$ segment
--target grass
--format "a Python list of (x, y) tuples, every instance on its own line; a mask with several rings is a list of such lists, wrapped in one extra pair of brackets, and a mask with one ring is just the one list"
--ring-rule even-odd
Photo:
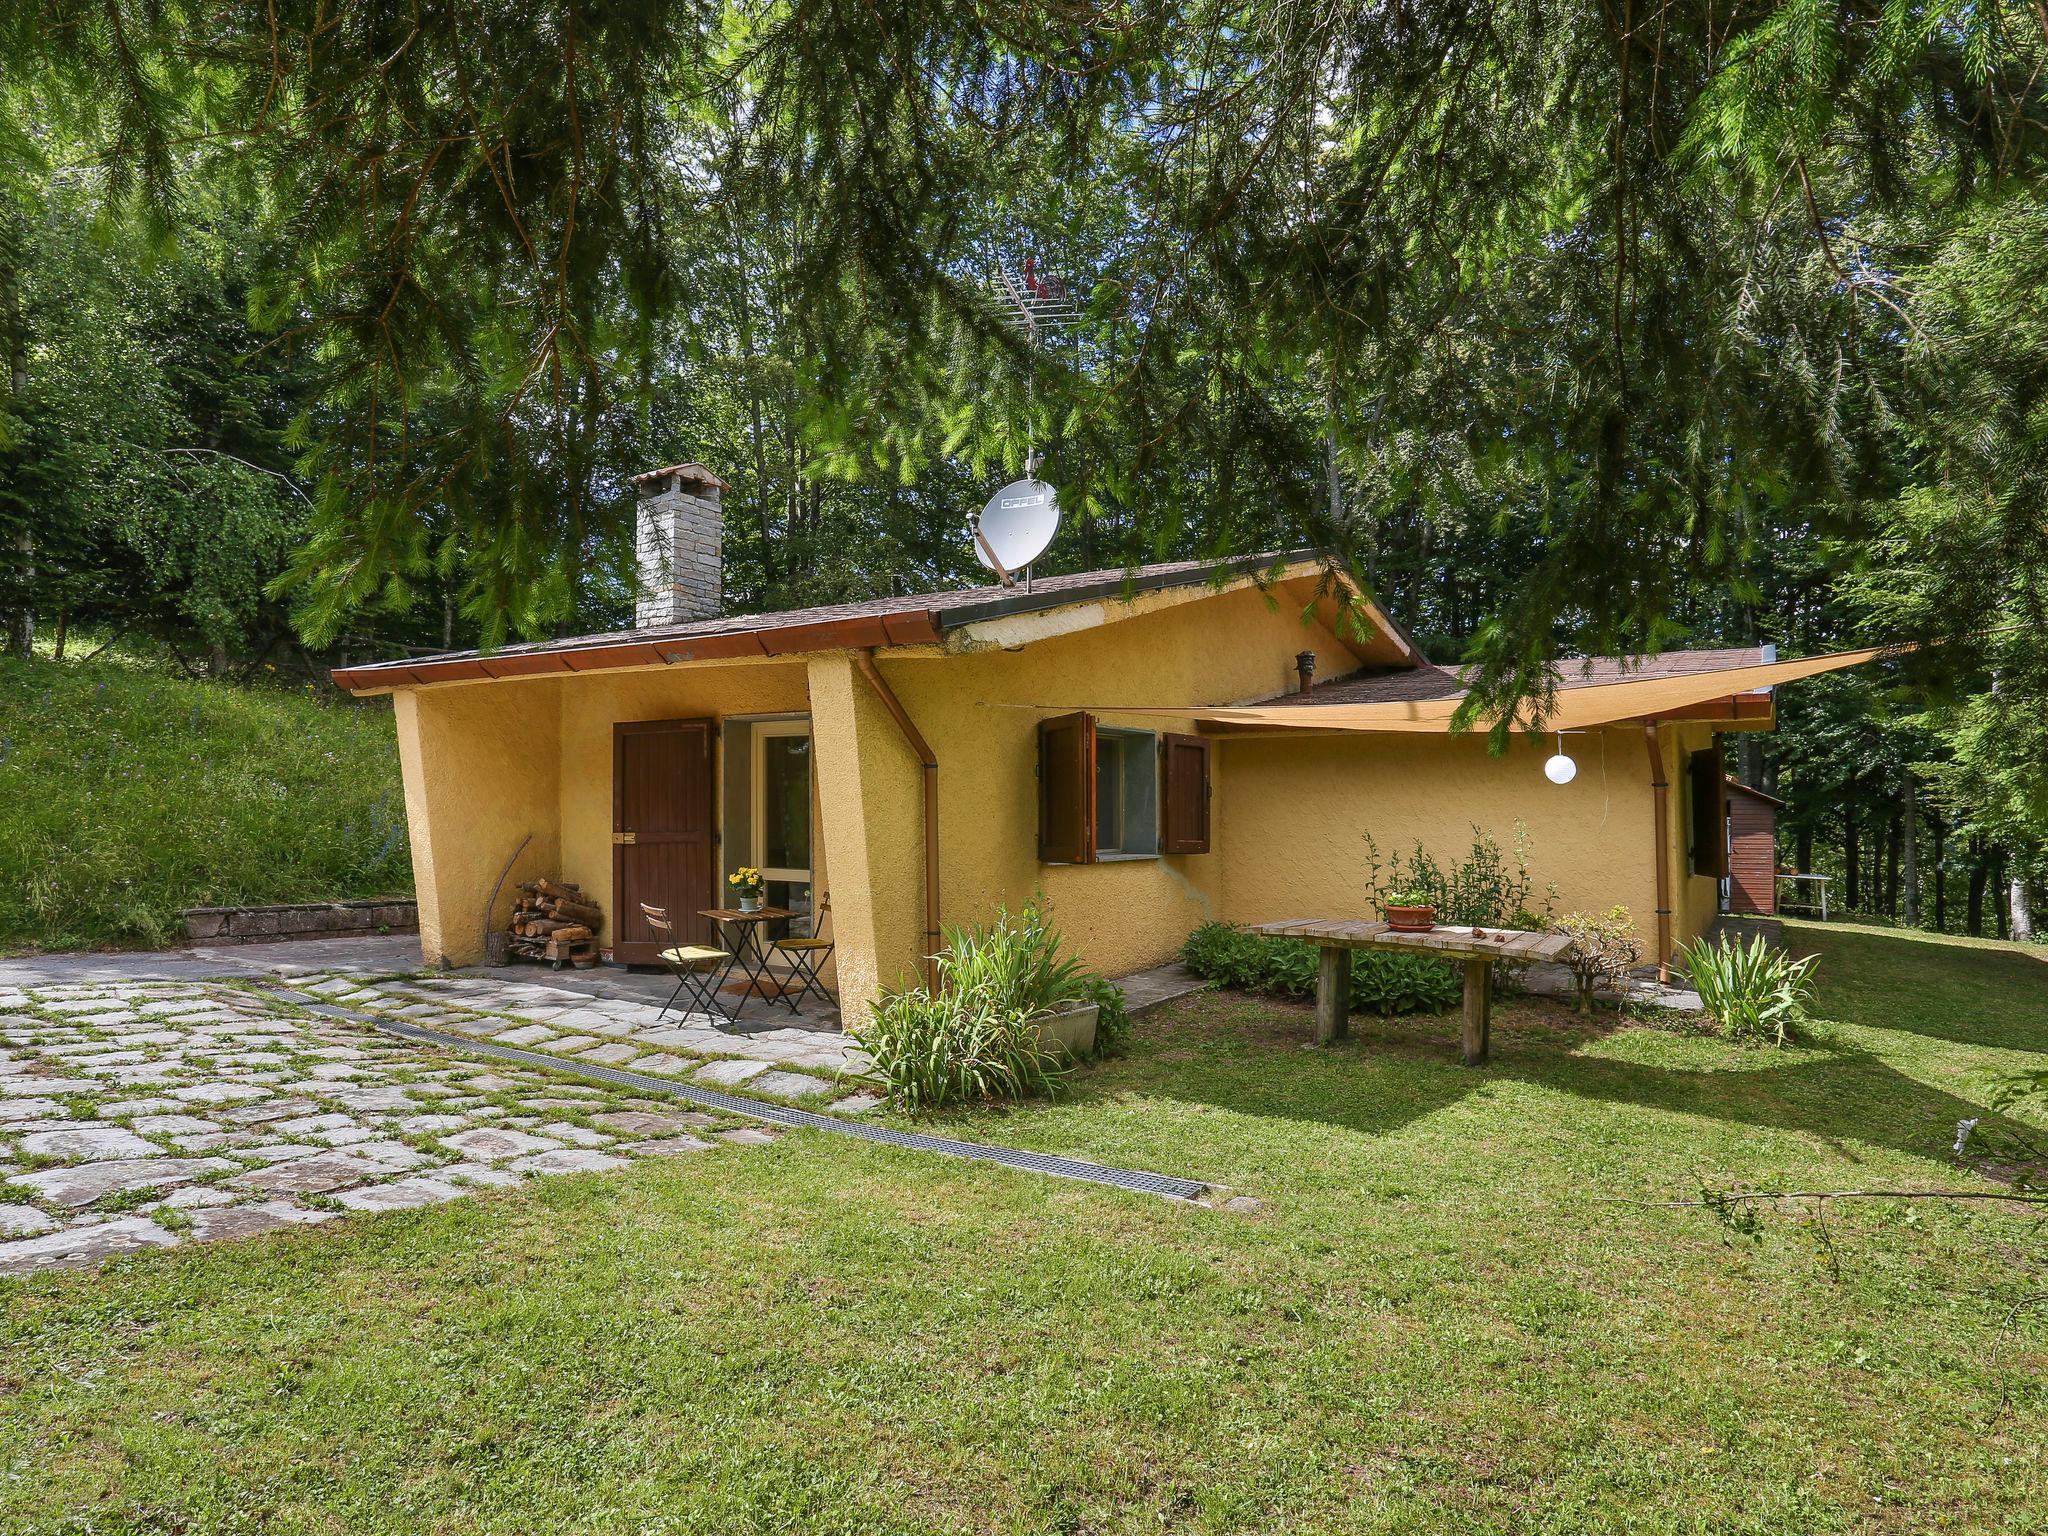
[(1454, 1017), (1355, 1022), (1348, 1045), (1311, 1051), (1307, 1008), (1212, 995), (1143, 1019), (1132, 1056), (1085, 1072), (1060, 1104), (948, 1115), (939, 1123), (977, 1136), (1225, 1181), (1264, 1203), (1242, 1216), (807, 1135), (234, 1245), (200, 1246), (0, 1288), (0, 1530), (31, 1532), (1659, 1532), (2010, 1531), (2037, 1527), (2047, 1496), (2048, 1318), (2011, 1309), (2046, 1288), (2038, 1230), (2010, 1207), (1936, 1201), (1843, 1203), (1825, 1221), (1772, 1213), (1749, 1235), (1702, 1212), (1617, 1203), (1727, 1185), (1982, 1187), (1945, 1160), (1954, 1121), (2048, 1051), (2048, 966), (2019, 950), (1800, 928), (1794, 944), (1817, 951), (1824, 1041), (1768, 1052), (1525, 1000), (1500, 1007), (1489, 1070), (1456, 1065)]
[(331, 693), (189, 680), (112, 651), (92, 663), (0, 659), (0, 891), (0, 951), (158, 945), (181, 936), (177, 912), (187, 906), (321, 900), (409, 893), (412, 881), (390, 708), (335, 699)]

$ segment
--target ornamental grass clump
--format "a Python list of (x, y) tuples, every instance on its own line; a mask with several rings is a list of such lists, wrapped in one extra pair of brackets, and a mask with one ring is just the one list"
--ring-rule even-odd
[(1724, 1032), (1740, 1044), (1783, 1046), (1806, 1020), (1817, 956), (1794, 959), (1769, 945), (1761, 934), (1744, 943), (1725, 939), (1714, 943), (1704, 938), (1680, 949), (1681, 958), (1706, 1011)]
[(949, 928), (937, 960), (937, 988), (919, 986), (887, 992), (865, 1026), (852, 1031), (899, 1103), (913, 1112), (965, 1100), (1017, 1099), (1054, 1093), (1068, 1066), (1060, 1051), (1041, 1042), (1038, 1022), (1046, 1015), (1094, 1000), (1100, 978), (1067, 953), (1044, 907), (1035, 901), (1016, 914), (1000, 908), (992, 922), (976, 929)]

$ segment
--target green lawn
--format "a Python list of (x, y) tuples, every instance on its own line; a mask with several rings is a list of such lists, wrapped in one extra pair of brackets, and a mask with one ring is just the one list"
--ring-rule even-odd
[(93, 661), (0, 658), (0, 891), (0, 951), (154, 945), (183, 939), (177, 912), (186, 906), (340, 899), (411, 892), (412, 878), (391, 712), (386, 702), (355, 703), (325, 690), (192, 680), (117, 649)]
[(2000, 1333), (2015, 1302), (2048, 1289), (2039, 1230), (2007, 1204), (1842, 1203), (1822, 1227), (1788, 1214), (1745, 1237), (1705, 1213), (1616, 1203), (1728, 1184), (1979, 1186), (1947, 1165), (1947, 1141), (2002, 1077), (2048, 1060), (2048, 953), (1807, 926), (1793, 940), (1822, 954), (1826, 1043), (1773, 1054), (1524, 1002), (1500, 1009), (1490, 1070), (1455, 1064), (1455, 1020), (1356, 1021), (1347, 1047), (1307, 1050), (1308, 1012), (1230, 998), (1199, 999), (1144, 1020), (1133, 1057), (1088, 1073), (1060, 1105), (948, 1117), (974, 1135), (1226, 1181), (1265, 1203), (1238, 1216), (797, 1133), (768, 1150), (725, 1150), (248, 1243), (182, 1250), (0, 1288), (0, 1530), (344, 1532), (1796, 1532), (2038, 1529), (2048, 1505), (2048, 1319), (2039, 1308)]

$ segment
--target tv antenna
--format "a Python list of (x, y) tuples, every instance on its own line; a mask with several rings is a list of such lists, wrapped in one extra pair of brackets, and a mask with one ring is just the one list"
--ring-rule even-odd
[[(1027, 445), (1023, 477), (999, 489), (971, 524), (977, 560), (1006, 587), (1013, 585), (1016, 571), (1023, 570), (1025, 590), (1030, 590), (1031, 564), (1048, 548), (1060, 524), (1056, 488), (1037, 478), (1042, 459), (1034, 445)], [(1020, 268), (997, 264), (995, 292), (1009, 322), (1019, 330), (1034, 358), (1043, 341), (1074, 324), (1079, 313), (1064, 284), (1039, 270), (1036, 255), (1026, 255)]]

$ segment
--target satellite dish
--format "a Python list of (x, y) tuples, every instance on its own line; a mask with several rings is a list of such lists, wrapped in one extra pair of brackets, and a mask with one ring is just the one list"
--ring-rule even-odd
[(1050, 544), (1060, 522), (1054, 486), (1033, 477), (1011, 482), (990, 498), (975, 525), (975, 555), (982, 565), (1003, 577), (1029, 566)]

